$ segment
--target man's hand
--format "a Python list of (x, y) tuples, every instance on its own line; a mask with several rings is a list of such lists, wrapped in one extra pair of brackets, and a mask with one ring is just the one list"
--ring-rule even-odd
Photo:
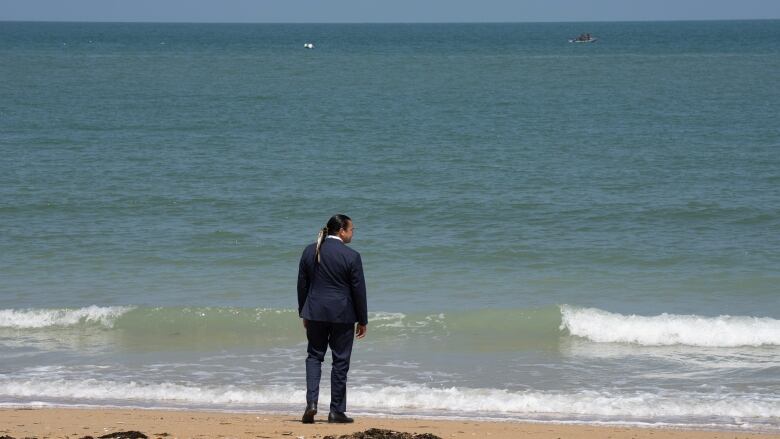
[(307, 328), (308, 321), (305, 319), (303, 319), (303, 324), (304, 328)]
[(364, 325), (358, 324), (356, 328), (356, 338), (361, 339), (365, 337), (367, 330), (367, 325)]

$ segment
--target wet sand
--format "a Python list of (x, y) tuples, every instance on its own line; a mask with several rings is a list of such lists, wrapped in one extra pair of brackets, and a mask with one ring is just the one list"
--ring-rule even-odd
[(326, 423), (327, 413), (318, 415), (316, 424), (303, 425), (298, 415), (276, 415), (195, 411), (144, 410), (138, 409), (62, 409), (56, 408), (28, 409), (0, 409), (0, 437), (51, 439), (76, 439), (88, 436), (96, 438), (108, 434), (123, 431), (140, 431), (152, 439), (212, 438), (319, 438), (344, 435), (376, 428), (412, 433), (431, 433), (444, 439), (455, 438), (484, 438), (597, 439), (656, 439), (660, 438), (715, 439), (771, 438), (780, 439), (780, 433), (745, 433), (734, 431), (702, 431), (662, 428), (605, 427), (589, 425), (573, 425), (508, 422), (491, 422), (460, 420), (442, 420), (359, 417), (354, 424), (339, 425)]

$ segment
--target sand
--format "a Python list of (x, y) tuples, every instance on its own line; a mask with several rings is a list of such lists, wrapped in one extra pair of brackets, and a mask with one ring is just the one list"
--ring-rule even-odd
[(128, 409), (62, 409), (58, 408), (24, 409), (0, 409), (0, 437), (51, 439), (77, 439), (86, 436), (98, 437), (110, 433), (133, 430), (143, 432), (151, 439), (219, 438), (322, 438), (327, 435), (350, 434), (372, 428), (379, 428), (412, 433), (431, 433), (444, 439), (457, 438), (537, 438), (564, 439), (568, 438), (599, 439), (717, 438), (721, 439), (750, 438), (780, 438), (780, 433), (765, 434), (728, 431), (698, 431), (677, 429), (606, 427), (587, 425), (571, 425), (505, 422), (464, 421), (359, 417), (354, 424), (339, 425), (326, 423), (326, 416), (318, 415), (317, 423), (310, 425), (301, 424), (299, 415), (277, 415), (213, 412)]

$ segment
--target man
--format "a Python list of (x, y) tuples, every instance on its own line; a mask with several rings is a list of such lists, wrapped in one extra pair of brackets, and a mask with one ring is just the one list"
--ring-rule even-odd
[(317, 242), (305, 247), (300, 261), (297, 287), (299, 314), (303, 321), (308, 341), (306, 365), (307, 405), (302, 419), (302, 423), (313, 423), (317, 408), (322, 363), (329, 345), (332, 355), (331, 386), (331, 399), (328, 423), (350, 423), (354, 420), (346, 416), (346, 383), (354, 337), (362, 339), (367, 333), (367, 313), (366, 290), (361, 258), (358, 252), (346, 246), (352, 240), (354, 229), (351, 219), (345, 215), (338, 214), (331, 217), (327, 224), (320, 232)]

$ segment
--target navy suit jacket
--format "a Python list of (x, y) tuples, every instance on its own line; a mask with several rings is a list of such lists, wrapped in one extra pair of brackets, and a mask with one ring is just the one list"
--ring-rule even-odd
[(354, 323), (367, 324), (367, 311), (366, 290), (361, 257), (358, 252), (350, 248), (338, 239), (325, 238), (320, 249), (320, 263), (315, 262), (316, 243), (310, 245), (305, 248), (300, 260), (297, 286), (299, 315), (308, 320), (341, 323)]

